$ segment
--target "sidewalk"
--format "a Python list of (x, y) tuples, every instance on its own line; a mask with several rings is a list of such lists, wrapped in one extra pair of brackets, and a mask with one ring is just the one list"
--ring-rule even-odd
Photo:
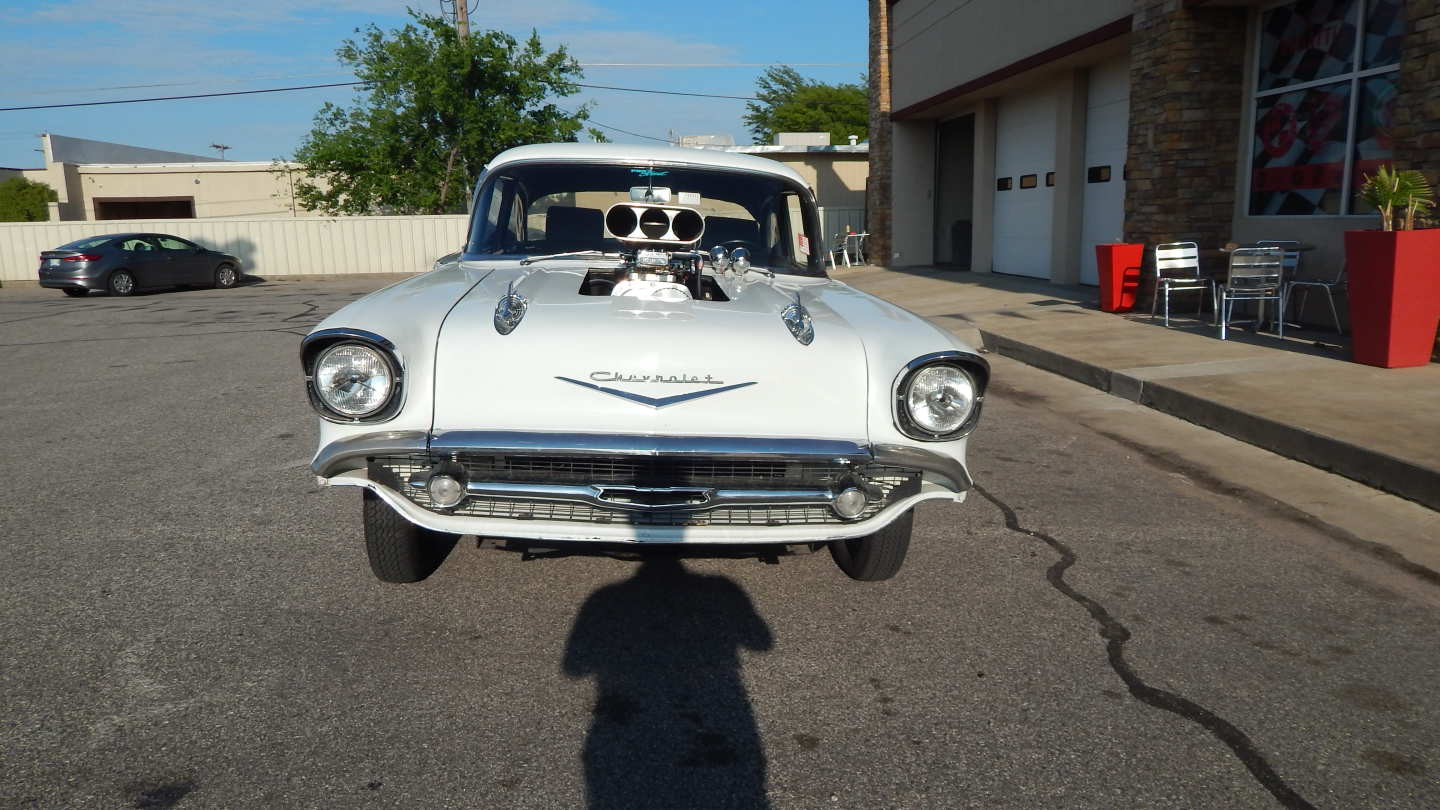
[(1200, 321), (1191, 314), (1173, 318), (1169, 329), (1145, 315), (1100, 313), (1096, 288), (1054, 285), (1038, 279), (922, 268), (897, 270), (866, 267), (837, 269), (836, 279), (894, 302), (954, 332), (982, 340), (986, 348), (1281, 454), (1440, 510), (1440, 363), (1413, 369), (1380, 369), (1348, 362), (1348, 352), (1333, 331), (1288, 331), (1284, 342), (1267, 332), (1232, 331), (1230, 340), (1221, 342), (1207, 312)]

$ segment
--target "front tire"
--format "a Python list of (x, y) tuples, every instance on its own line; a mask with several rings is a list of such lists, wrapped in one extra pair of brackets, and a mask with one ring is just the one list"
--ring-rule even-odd
[(127, 270), (115, 270), (110, 276), (107, 282), (107, 288), (110, 295), (115, 296), (130, 296), (135, 290), (135, 279)]
[(229, 289), (235, 287), (238, 283), (239, 279), (239, 275), (234, 266), (227, 263), (221, 265), (216, 269), (214, 279), (214, 287), (220, 289)]
[(894, 577), (903, 565), (908, 549), (913, 526), (913, 510), (908, 510), (900, 517), (884, 528), (868, 536), (853, 539), (830, 541), (829, 546), (832, 557), (839, 568), (850, 578), (860, 581), (882, 581)]
[(63, 293), (69, 297), (83, 297), (88, 294), (88, 290), (83, 288), (63, 288)]
[(394, 510), (372, 491), (366, 488), (363, 492), (363, 519), (367, 552), (372, 572), (381, 581), (392, 583), (412, 583), (424, 580), (441, 565), (459, 540), (459, 535), (437, 532), (414, 525)]

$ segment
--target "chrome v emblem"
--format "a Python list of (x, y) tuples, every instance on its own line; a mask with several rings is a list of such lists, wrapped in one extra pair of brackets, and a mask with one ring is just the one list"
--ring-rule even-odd
[(758, 384), (755, 382), (747, 382), (670, 396), (656, 398), (569, 378), (556, 376), (556, 379), (657, 409)]

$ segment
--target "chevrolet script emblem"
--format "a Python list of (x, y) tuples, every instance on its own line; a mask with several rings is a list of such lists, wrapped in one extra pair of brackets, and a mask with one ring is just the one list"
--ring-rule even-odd
[(728, 385), (708, 375), (704, 378), (685, 375), (625, 375), (608, 372), (595, 372), (590, 375), (592, 379), (609, 382), (632, 382), (683, 383), (722, 386), (693, 392), (663, 397), (651, 397), (589, 382), (558, 376), (555, 379), (593, 390), (657, 409), (755, 385), (756, 381)]

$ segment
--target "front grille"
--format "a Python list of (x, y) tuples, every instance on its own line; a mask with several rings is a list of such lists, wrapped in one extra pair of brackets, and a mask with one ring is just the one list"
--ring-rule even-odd
[[(622, 485), (648, 487), (698, 487), (781, 490), (799, 487), (829, 487), (848, 474), (858, 472), (884, 495), (873, 500), (858, 520), (869, 519), (894, 500), (918, 490), (921, 472), (912, 469), (879, 465), (852, 466), (811, 462), (704, 458), (618, 457), (483, 456), (462, 454), (456, 458), (472, 481), (523, 483)], [(411, 476), (428, 472), (439, 459), (421, 455), (375, 457), (371, 461), (372, 478), (396, 489), (419, 506), (440, 513), (471, 517), (623, 525), (672, 526), (758, 526), (823, 525), (843, 523), (826, 505), (758, 505), (724, 506), (701, 511), (634, 511), (606, 508), (588, 503), (515, 497), (469, 497), (452, 510), (432, 507), (427, 490), (409, 485)]]
[(490, 456), (459, 454), (456, 458), (473, 480), (513, 482), (533, 482), (651, 486), (767, 486), (775, 488), (806, 485), (819, 486), (831, 484), (844, 470), (839, 465), (765, 460), (729, 460), (709, 458), (695, 459), (655, 457), (567, 457), (512, 455)]

